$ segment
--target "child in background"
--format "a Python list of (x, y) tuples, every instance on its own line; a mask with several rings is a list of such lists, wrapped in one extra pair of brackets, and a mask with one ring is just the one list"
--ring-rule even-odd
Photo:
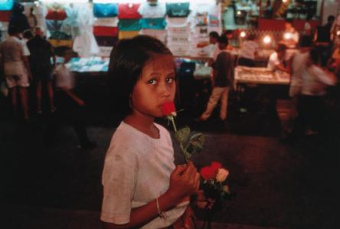
[(66, 48), (63, 53), (64, 62), (58, 66), (56, 68), (54, 72), (55, 76), (55, 81), (57, 89), (55, 95), (56, 106), (56, 110), (53, 114), (51, 118), (48, 126), (48, 130), (46, 135), (48, 143), (54, 140), (54, 136), (59, 123), (68, 123), (72, 125), (79, 139), (79, 148), (84, 149), (91, 149), (96, 147), (95, 143), (90, 141), (88, 137), (84, 122), (82, 119), (85, 103), (73, 90), (74, 86), (74, 76), (71, 71), (68, 70), (66, 65), (70, 60), (72, 56), (72, 51), (68, 48)]
[(109, 72), (110, 77), (114, 80), (111, 89), (118, 91), (116, 99), (122, 101), (120, 110), (124, 112), (124, 118), (116, 130), (112, 138), (111, 143), (106, 155), (102, 180), (104, 193), (102, 205), (101, 219), (104, 223), (104, 228), (165, 228), (173, 225), (180, 220), (188, 208), (189, 197), (198, 190), (199, 182), (199, 174), (191, 161), (184, 165), (174, 166), (174, 151), (169, 133), (164, 127), (154, 122), (156, 117), (162, 117), (162, 105), (166, 102), (174, 101), (176, 86), (176, 73), (174, 61), (174, 57), (165, 45), (155, 38), (140, 35), (133, 38), (121, 40), (111, 53)]

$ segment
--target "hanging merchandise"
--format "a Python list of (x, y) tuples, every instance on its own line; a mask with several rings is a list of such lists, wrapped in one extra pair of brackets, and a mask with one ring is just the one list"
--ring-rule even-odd
[(79, 33), (79, 28), (77, 20), (78, 13), (78, 9), (76, 4), (75, 6), (73, 3), (69, 3), (71, 4), (65, 6), (65, 10), (67, 15), (67, 17), (63, 22), (62, 26), (61, 27), (61, 32), (63, 32), (73, 37), (74, 39)]
[(140, 9), (140, 4), (138, 3), (120, 3), (118, 6), (118, 18), (121, 19), (138, 19), (142, 17), (142, 16), (138, 11), (139, 7)]
[(119, 24), (119, 30), (122, 31), (139, 31), (141, 28), (140, 20), (136, 19), (121, 19), (123, 20), (119, 20), (118, 26)]
[(132, 38), (138, 35), (139, 35), (139, 31), (119, 31), (118, 36), (119, 39), (123, 39)]
[(189, 8), (190, 4), (189, 2), (186, 2), (182, 3), (166, 3), (166, 12), (169, 17), (186, 17), (188, 16), (190, 12)]
[(59, 3), (53, 2), (55, 3), (47, 4), (46, 3), (47, 12), (46, 19), (51, 20), (64, 20), (67, 16), (66, 12), (63, 5)]
[(12, 9), (14, 2), (13, 0), (0, 0), (0, 11), (8, 11)]
[(149, 29), (164, 30), (166, 26), (166, 23), (165, 18), (143, 18), (141, 19), (140, 20), (141, 28), (144, 29)]
[(165, 43), (166, 39), (166, 30), (150, 29), (142, 29), (139, 33), (139, 34), (144, 35), (146, 35), (154, 37)]
[(144, 18), (161, 18), (165, 17), (166, 13), (166, 9), (165, 4), (164, 2), (157, 2), (155, 3), (143, 2), (138, 10), (138, 11), (142, 16)]
[(117, 27), (119, 21), (117, 17), (112, 17), (114, 18), (96, 18), (94, 22), (94, 26), (102, 26), (113, 27)]
[(73, 46), (73, 50), (78, 53), (79, 56), (83, 57), (87, 57), (98, 54), (99, 52), (99, 48), (97, 43), (93, 34), (93, 27), (94, 19), (93, 15), (91, 11), (92, 11), (88, 4), (85, 4), (81, 6), (80, 5), (77, 20), (79, 27), (80, 35), (77, 36), (74, 41)]
[(96, 36), (102, 36), (117, 37), (118, 35), (118, 27), (114, 27), (98, 26), (94, 26), (93, 29), (93, 34)]
[(94, 3), (93, 6), (93, 10), (94, 16), (99, 18), (112, 17), (116, 17), (118, 14), (118, 7), (117, 3)]

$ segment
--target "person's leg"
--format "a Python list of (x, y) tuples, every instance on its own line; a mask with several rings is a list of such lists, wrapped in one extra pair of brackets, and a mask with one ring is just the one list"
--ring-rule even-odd
[(29, 115), (28, 98), (28, 91), (27, 87), (20, 87), (21, 104), (23, 109), (24, 115), (24, 119), (27, 120), (29, 119)]
[(37, 102), (36, 100), (37, 104), (37, 111), (38, 113), (42, 113), (42, 82), (40, 79), (38, 82), (37, 80), (36, 89), (36, 96)]
[(214, 87), (212, 91), (212, 93), (207, 104), (207, 107), (203, 114), (200, 116), (200, 120), (207, 120), (210, 116), (213, 110), (217, 104), (217, 103), (225, 89), (225, 88), (218, 87)]
[(230, 89), (230, 87), (226, 87), (224, 91), (222, 92), (221, 99), (221, 105), (220, 116), (221, 120), (226, 120), (227, 116), (227, 112), (228, 98), (229, 93)]
[(54, 112), (56, 109), (54, 102), (54, 93), (52, 83), (53, 82), (49, 81), (47, 83), (48, 94), (49, 96), (50, 106), (51, 112)]
[(17, 98), (17, 87), (12, 87), (11, 89), (10, 87), (11, 97), (12, 105), (14, 110), (14, 114), (17, 118), (18, 117), (18, 113)]

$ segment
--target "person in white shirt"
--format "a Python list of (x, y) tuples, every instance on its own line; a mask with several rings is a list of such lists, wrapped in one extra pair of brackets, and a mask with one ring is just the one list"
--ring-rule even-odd
[(258, 50), (259, 46), (258, 46), (257, 42), (253, 41), (255, 40), (255, 35), (252, 34), (248, 36), (247, 40), (242, 43), (241, 48), (241, 49), (238, 61), (238, 65), (242, 66), (255, 67), (255, 59), (258, 54)]
[(17, 117), (18, 109), (17, 93), (19, 90), (21, 104), (23, 109), (24, 117), (25, 121), (29, 121), (29, 113), (28, 94), (29, 80), (32, 79), (29, 63), (27, 58), (30, 54), (30, 53), (25, 43), (21, 40), (19, 38), (21, 34), (17, 27), (13, 26), (9, 26), (8, 31), (9, 37), (0, 43), (0, 67), (5, 76), (7, 85), (11, 92), (12, 102), (14, 109), (15, 114)]
[(280, 42), (283, 43), (289, 48), (295, 48), (299, 40), (299, 34), (295, 29), (293, 26), (291, 21), (286, 21), (285, 26), (285, 28), (282, 41)]
[(285, 44), (280, 43), (277, 47), (275, 52), (271, 54), (268, 61), (267, 68), (268, 68), (273, 71), (280, 71), (289, 73), (289, 57), (286, 52), (287, 48)]
[(299, 110), (299, 114), (301, 122), (301, 126), (307, 135), (316, 134), (320, 131), (325, 115), (324, 97), (327, 93), (327, 87), (330, 86), (335, 85), (336, 81), (336, 78), (334, 74), (325, 70), (320, 67), (320, 55), (317, 49), (312, 49), (309, 54), (310, 57), (307, 62), (307, 74), (302, 74), (302, 88), (301, 92), (302, 96), (300, 101)]
[[(124, 117), (114, 134), (106, 154), (102, 177), (103, 189), (103, 197), (101, 213), (101, 219), (105, 228), (168, 228), (178, 222), (185, 222), (184, 216), (189, 207), (190, 196), (198, 191), (199, 181), (199, 174), (191, 161), (184, 165), (174, 166), (174, 152), (169, 132), (162, 126), (154, 122), (156, 117), (160, 118), (164, 116), (162, 109), (164, 104), (174, 101), (176, 89), (174, 58), (170, 51), (162, 42), (149, 36), (140, 35), (133, 38), (121, 40), (111, 53), (109, 71), (108, 75), (114, 81), (110, 87), (116, 94), (116, 99), (120, 102), (118, 106)], [(186, 224), (179, 228), (188, 228)]]
[(213, 31), (209, 33), (209, 41), (211, 49), (210, 56), (211, 60), (209, 62), (210, 67), (214, 61), (215, 61), (218, 54), (219, 54), (218, 42), (219, 34), (215, 31)]

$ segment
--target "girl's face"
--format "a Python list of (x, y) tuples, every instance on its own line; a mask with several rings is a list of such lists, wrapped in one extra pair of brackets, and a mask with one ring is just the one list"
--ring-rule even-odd
[(142, 71), (141, 78), (137, 81), (135, 86), (131, 95), (131, 103), (133, 114), (137, 113), (141, 114), (145, 116), (158, 117), (162, 117), (162, 105), (166, 102), (173, 101), (175, 96), (176, 87), (175, 76), (175, 67), (173, 57), (172, 55), (158, 55), (147, 62)]

